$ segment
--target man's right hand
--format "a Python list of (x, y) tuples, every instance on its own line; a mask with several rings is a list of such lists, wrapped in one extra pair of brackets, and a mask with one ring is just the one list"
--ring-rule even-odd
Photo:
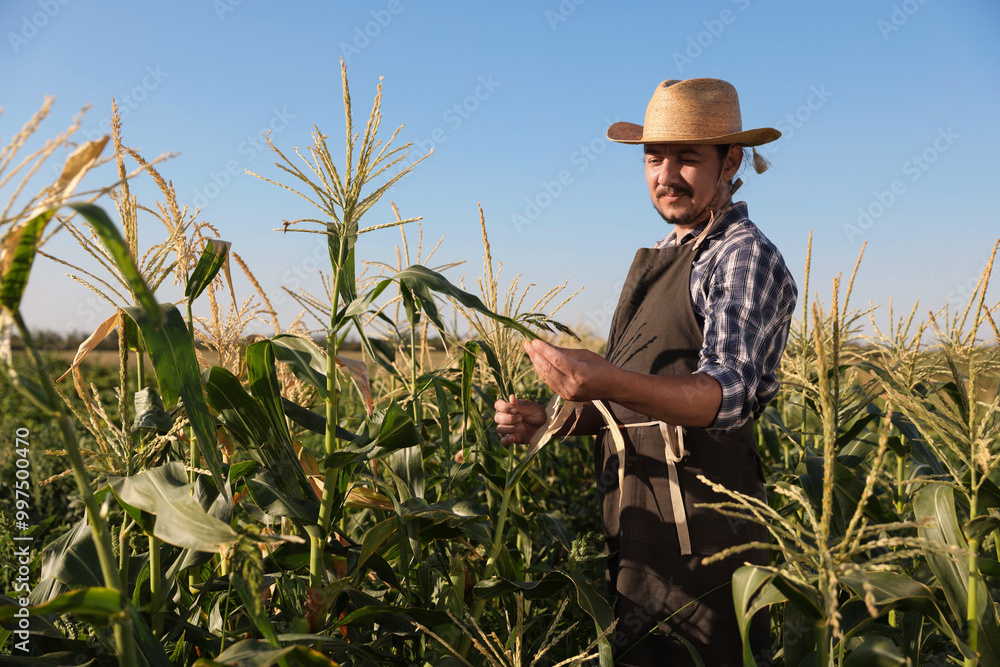
[(501, 444), (508, 446), (515, 444), (528, 444), (538, 430), (546, 421), (546, 412), (544, 406), (533, 401), (519, 400), (512, 394), (508, 400), (498, 399), (495, 403), (496, 412), (494, 419), (497, 425), (497, 431), (501, 438)]

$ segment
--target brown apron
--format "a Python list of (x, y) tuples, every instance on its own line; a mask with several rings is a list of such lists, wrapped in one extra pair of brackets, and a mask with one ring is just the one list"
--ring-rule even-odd
[[(623, 485), (619, 488), (619, 457), (608, 431), (602, 431), (595, 450), (604, 529), (609, 555), (607, 574), (608, 593), (616, 596), (617, 631), (614, 642), (617, 665), (693, 665), (688, 648), (674, 637), (650, 633), (655, 628), (683, 638), (698, 651), (705, 665), (742, 665), (742, 647), (730, 586), (732, 573), (746, 561), (767, 565), (769, 555), (763, 550), (745, 552), (705, 567), (699, 561), (732, 545), (769, 539), (766, 528), (695, 505), (730, 500), (696, 479), (699, 474), (733, 490), (764, 499), (763, 473), (750, 422), (735, 431), (718, 434), (695, 428), (683, 428), (684, 459), (675, 464), (678, 489), (672, 494), (663, 429), (651, 424), (649, 417), (609, 402), (615, 420), (622, 425), (643, 423), (648, 425), (621, 429), (625, 442)], [(701, 320), (692, 309), (689, 274), (704, 234), (695, 241), (670, 248), (638, 250), (624, 285), (610, 331), (606, 359), (619, 368), (648, 374), (678, 375), (695, 373), (703, 340)], [(768, 618), (761, 616), (752, 624), (752, 646), (760, 664), (767, 664)], [(683, 497), (683, 509), (673, 507), (671, 497)], [(678, 527), (675, 517), (688, 522)]]

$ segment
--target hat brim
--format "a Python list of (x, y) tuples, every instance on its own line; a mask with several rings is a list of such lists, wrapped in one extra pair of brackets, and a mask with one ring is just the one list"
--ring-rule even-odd
[(625, 122), (616, 122), (607, 129), (607, 138), (618, 143), (629, 144), (663, 143), (687, 145), (713, 145), (736, 144), (748, 147), (759, 146), (776, 140), (781, 136), (781, 132), (772, 128), (760, 128), (724, 135), (693, 139), (666, 135), (656, 136), (643, 136), (643, 125)]

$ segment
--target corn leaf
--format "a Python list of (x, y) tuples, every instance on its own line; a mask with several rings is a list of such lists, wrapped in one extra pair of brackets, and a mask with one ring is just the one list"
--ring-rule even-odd
[(115, 313), (99, 325), (80, 345), (69, 368), (55, 382), (60, 382), (76, 368), (78, 367), (89, 354), (94, 349), (113, 331), (117, 329), (119, 321), (119, 313), (116, 311)]
[(132, 430), (143, 429), (150, 429), (162, 433), (168, 432), (174, 424), (173, 418), (165, 411), (162, 400), (159, 395), (153, 387), (147, 387), (135, 393), (134, 400), (135, 419), (132, 425)]
[(273, 350), (276, 359), (288, 365), (293, 374), (300, 380), (316, 388), (320, 397), (325, 400), (327, 395), (326, 382), (326, 360), (325, 353), (311, 340), (305, 337), (283, 334), (272, 338)]
[(432, 292), (435, 292), (451, 299), (521, 333), (530, 340), (538, 338), (537, 334), (513, 319), (493, 312), (476, 296), (462, 290), (451, 283), (442, 275), (421, 265), (413, 265), (395, 274), (392, 278), (380, 281), (366, 295), (358, 297), (348, 305), (344, 312), (345, 317), (354, 317), (367, 311), (373, 301), (393, 282), (399, 283), (411, 324), (416, 317), (415, 309), (418, 305), (440, 332), (446, 330), (438, 311)]
[[(231, 293), (233, 291), (231, 278), (228, 278), (228, 260), (231, 243), (216, 239), (209, 239), (205, 246), (197, 264), (188, 279), (185, 291), (185, 296), (189, 301), (193, 301), (204, 292), (214, 279), (220, 270), (226, 267), (226, 273)], [(235, 295), (233, 299), (235, 304)]]
[[(62, 594), (40, 605), (29, 607), (29, 614), (33, 615), (55, 613), (71, 613), (77, 615), (84, 615), (99, 621), (103, 624), (107, 624), (112, 616), (121, 612), (122, 597), (120, 592), (114, 589), (102, 587), (87, 587), (73, 590)], [(0, 607), (0, 622), (7, 622), (15, 618), (14, 613), (21, 607), (18, 605)]]
[[(225, 368), (215, 367), (208, 372), (205, 390), (209, 404), (217, 412), (220, 420), (235, 440), (243, 445), (248, 453), (265, 468), (274, 474), (282, 494), (295, 500), (306, 498), (304, 491), (308, 486), (308, 482), (292, 447), (283, 414), (277, 417), (271, 415), (268, 408), (274, 410), (276, 381), (267, 377), (267, 347), (256, 343), (248, 348), (248, 371), (255, 380), (251, 383), (255, 390), (252, 397), (237, 378)], [(277, 396), (278, 411), (282, 409), (280, 396)]]
[(102, 587), (104, 582), (100, 568), (92, 529), (85, 515), (69, 530), (44, 548), (39, 583), (32, 588), (29, 599), (33, 605), (40, 605), (54, 598), (71, 588), (81, 587)]
[(12, 312), (17, 311), (24, 293), (36, 253), (37, 247), (46, 226), (56, 212), (53, 208), (34, 217), (9, 231), (4, 238), (0, 255), (0, 305)]
[(755, 667), (756, 663), (749, 641), (749, 626), (756, 613), (767, 606), (784, 602), (788, 598), (776, 588), (770, 584), (772, 573), (759, 567), (751, 565), (744, 565), (733, 574), (732, 581), (733, 597), (742, 640), (744, 665), (748, 667)]
[(275, 648), (266, 642), (253, 639), (245, 639), (228, 648), (213, 661), (203, 658), (195, 662), (193, 667), (212, 667), (239, 664), (248, 667), (270, 667), (280, 662), (286, 658), (292, 658), (300, 664), (310, 667), (340, 667), (338, 663), (310, 648), (297, 644), (283, 648)]
[(157, 308), (161, 326), (146, 308), (126, 307), (125, 312), (139, 327), (158, 380), (161, 396), (165, 405), (172, 407), (180, 401), (197, 439), (200, 453), (220, 492), (225, 493), (226, 486), (222, 470), (221, 456), (218, 450), (216, 427), (207, 405), (200, 377), (200, 372), (193, 342), (189, 335), (187, 325), (178, 309), (169, 303)]
[(166, 543), (197, 551), (217, 553), (220, 547), (235, 542), (238, 536), (229, 525), (208, 514), (192, 495), (192, 484), (189, 483), (183, 463), (175, 461), (131, 477), (108, 476), (108, 484), (113, 490), (116, 496), (132, 507), (155, 515), (156, 519), (152, 527), (152, 533)]
[[(962, 532), (957, 515), (953, 488), (940, 484), (931, 484), (921, 489), (914, 497), (913, 505), (916, 521), (925, 522), (919, 530), (920, 536), (934, 542), (968, 551), (968, 544)], [(927, 562), (943, 590), (954, 619), (962, 619), (966, 617), (969, 571), (966, 558), (928, 552), (926, 556)], [(978, 606), (977, 612), (979, 624), (977, 647), (981, 664), (1000, 664), (1000, 625), (990, 592), (980, 577), (976, 582)]]

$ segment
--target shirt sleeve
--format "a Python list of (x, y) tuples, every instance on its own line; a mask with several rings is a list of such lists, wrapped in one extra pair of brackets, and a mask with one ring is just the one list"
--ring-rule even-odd
[(768, 244), (752, 239), (731, 248), (715, 264), (705, 287), (704, 340), (697, 370), (716, 379), (722, 388), (722, 399), (718, 414), (709, 430), (724, 431), (738, 428), (750, 419), (758, 416), (777, 392), (776, 370), (786, 343), (797, 294), (794, 283), (778, 251)]

